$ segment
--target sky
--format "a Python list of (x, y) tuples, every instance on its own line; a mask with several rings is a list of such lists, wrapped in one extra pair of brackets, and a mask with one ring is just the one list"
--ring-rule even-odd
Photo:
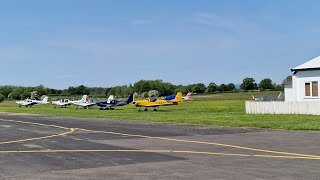
[(19, 0), (2, 0), (0, 6), (0, 85), (36, 86), (41, 84), (47, 87), (60, 89), (72, 86), (86, 85), (92, 87), (108, 87), (133, 83), (142, 79), (147, 80), (161, 79), (167, 82), (186, 85), (200, 82), (207, 85), (211, 82), (240, 84), (245, 77), (253, 77), (258, 83), (265, 78), (271, 78), (275, 83), (280, 83), (291, 73), (290, 69), (306, 62), (320, 55), (320, 33), (319, 12), (320, 1), (312, 0), (304, 1), (280, 0), (223, 0), (77, 0), (56, 0), (52, 1), (34, 0), (23, 1)]

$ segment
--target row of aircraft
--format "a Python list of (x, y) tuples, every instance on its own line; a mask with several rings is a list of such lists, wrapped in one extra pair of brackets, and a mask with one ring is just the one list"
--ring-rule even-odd
[[(127, 105), (131, 103), (137, 107), (141, 112), (141, 108), (146, 108), (143, 110), (148, 111), (148, 108), (154, 108), (154, 112), (155, 110), (156, 112), (158, 107), (163, 106), (177, 105), (181, 104), (184, 99), (186, 101), (191, 100), (191, 93), (189, 93), (185, 96), (183, 97), (181, 92), (179, 92), (175, 95), (173, 95), (165, 97), (161, 99), (157, 99), (153, 97), (147, 99), (134, 101), (134, 97), (132, 93), (126, 101), (116, 100), (113, 95), (109, 96), (109, 98), (105, 101), (100, 102), (96, 102), (91, 100), (89, 100), (87, 95), (84, 95), (81, 100), (73, 101), (72, 101), (68, 99), (62, 99), (59, 101), (52, 101), (51, 104), (54, 105), (54, 108), (58, 107), (65, 108), (70, 105), (74, 105), (78, 108), (81, 107), (85, 109), (88, 109), (96, 105), (100, 107), (100, 110), (112, 110), (117, 106), (122, 106)], [(21, 101), (15, 102), (20, 106), (31, 107), (35, 105), (44, 105), (49, 104), (47, 95), (45, 96), (43, 100), (37, 100), (27, 99), (23, 101)]]

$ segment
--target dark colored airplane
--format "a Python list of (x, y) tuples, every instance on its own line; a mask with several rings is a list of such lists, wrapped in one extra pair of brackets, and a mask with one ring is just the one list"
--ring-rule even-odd
[(132, 101), (133, 103), (134, 97), (133, 99), (133, 95), (134, 94), (130, 95), (127, 101), (121, 101), (113, 99), (109, 99), (106, 101), (101, 102), (97, 102), (96, 105), (98, 105), (100, 108), (100, 110), (109, 110), (107, 109), (113, 110), (114, 108), (112, 107), (121, 106), (122, 106), (130, 104)]

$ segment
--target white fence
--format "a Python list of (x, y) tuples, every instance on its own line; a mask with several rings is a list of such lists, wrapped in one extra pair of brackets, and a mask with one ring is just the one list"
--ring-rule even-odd
[(246, 101), (246, 113), (249, 114), (299, 114), (316, 115), (320, 115), (320, 102), (292, 102), (272, 101)]

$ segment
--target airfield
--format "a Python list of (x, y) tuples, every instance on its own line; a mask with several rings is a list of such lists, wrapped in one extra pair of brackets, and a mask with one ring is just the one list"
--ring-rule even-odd
[(251, 128), (237, 128), (167, 123), (156, 123), (132, 121), (103, 119), (90, 119), (37, 115), (32, 115), (1, 113), (0, 118), (0, 168), (0, 178), (5, 179), (318, 179), (320, 174), (319, 132), (271, 130)]

